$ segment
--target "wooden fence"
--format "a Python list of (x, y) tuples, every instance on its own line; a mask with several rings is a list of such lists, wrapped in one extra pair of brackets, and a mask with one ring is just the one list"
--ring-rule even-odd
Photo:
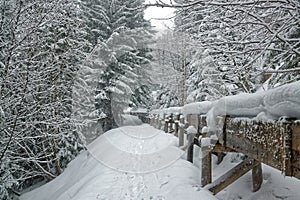
[[(198, 143), (200, 135), (203, 138), (207, 137), (206, 128), (206, 119), (205, 115), (190, 115), (184, 116), (181, 114), (166, 114), (162, 115), (148, 115), (148, 122), (153, 126), (166, 132), (173, 134), (179, 138), (179, 146), (183, 149), (187, 149), (187, 160), (193, 163), (193, 149), (194, 145), (198, 145), (202, 148), (202, 152), (207, 152), (202, 159), (202, 171), (201, 184), (211, 191), (216, 194), (223, 189), (235, 181), (240, 177), (252, 169), (252, 179), (253, 185), (252, 189), (254, 192), (260, 189), (262, 182), (262, 170), (261, 163), (271, 166), (281, 171), (283, 175), (295, 177), (300, 179), (300, 122), (290, 119), (272, 122), (252, 121), (247, 121), (236, 118), (232, 118), (228, 116), (218, 118), (218, 124), (216, 129), (217, 141), (212, 141), (215, 145), (210, 149)], [(242, 162), (219, 178), (212, 183), (212, 169), (211, 162), (212, 153), (218, 156), (218, 163), (221, 162), (225, 152), (236, 152), (243, 153), (246, 158)], [(197, 132), (188, 134), (186, 130), (190, 126), (194, 126)], [(187, 141), (185, 138), (187, 135)]]

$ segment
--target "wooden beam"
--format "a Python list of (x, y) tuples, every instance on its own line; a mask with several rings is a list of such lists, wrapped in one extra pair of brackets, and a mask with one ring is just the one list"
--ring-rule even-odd
[[(206, 155), (204, 155), (202, 159), (201, 174), (201, 186), (203, 187), (211, 183), (212, 181), (212, 157), (211, 152), (206, 152), (205, 151)], [(202, 152), (203, 154), (203, 151)]]
[(222, 145), (217, 143), (212, 150), (212, 152), (217, 152), (215, 153), (224, 152), (236, 152), (236, 151), (228, 147), (224, 146), (222, 146)]
[(254, 192), (258, 191), (261, 187), (263, 181), (262, 170), (262, 164), (260, 163), (258, 164), (257, 165), (253, 167), (252, 172), (252, 191)]
[(164, 132), (167, 133), (168, 133), (168, 124), (169, 120), (165, 118), (164, 121)]
[(226, 137), (219, 138), (220, 134), (218, 136), (219, 140), (225, 138), (223, 145), (232, 149), (236, 151), (244, 154), (260, 162), (264, 163), (277, 169), (283, 172), (286, 176), (291, 176), (291, 166), (290, 162), (291, 152), (291, 144), (290, 137), (292, 134), (292, 122), (282, 123), (271, 122), (241, 121), (236, 120), (232, 118), (227, 117), (225, 121), (226, 127), (224, 130), (224, 134)]
[[(184, 139), (185, 127), (181, 126), (179, 128), (178, 138), (179, 136), (179, 146), (183, 146), (184, 144)], [(181, 125), (185, 123), (185, 118), (183, 117), (180, 118), (180, 123)]]
[(214, 195), (216, 194), (234, 182), (249, 171), (259, 164), (261, 164), (253, 159), (247, 158), (239, 164), (233, 168), (216, 180), (211, 184), (206, 186), (205, 188), (211, 191)]
[(195, 135), (194, 133), (190, 133), (186, 136), (188, 137), (188, 142), (187, 157), (187, 161), (191, 162), (192, 164), (193, 162), (193, 153), (194, 147), (193, 149), (194, 145), (194, 139)]
[(174, 130), (174, 134), (177, 138), (178, 136), (179, 126), (180, 114), (176, 114), (174, 118), (175, 120), (174, 121), (175, 125)]

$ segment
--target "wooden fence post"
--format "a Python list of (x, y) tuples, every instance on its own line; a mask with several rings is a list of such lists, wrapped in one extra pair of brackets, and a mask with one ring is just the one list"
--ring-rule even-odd
[(168, 126), (169, 124), (168, 129), (168, 133), (172, 133), (174, 131), (173, 126), (174, 120), (174, 116), (175, 115), (171, 114), (168, 119)]
[(205, 152), (205, 154), (202, 158), (202, 164), (201, 171), (202, 169), (201, 176), (201, 184), (203, 188), (206, 185), (211, 183), (212, 181), (212, 163), (211, 165), (212, 159), (211, 152)]
[[(201, 186), (204, 187), (204, 186), (209, 184), (212, 183), (212, 155), (211, 151), (210, 151), (206, 149), (201, 145), (202, 158), (201, 175)], [(207, 135), (207, 133), (202, 133), (202, 138), (205, 138)]]
[(178, 136), (179, 126), (180, 114), (176, 114), (174, 117), (174, 134), (177, 138)]
[(167, 133), (168, 133), (168, 130), (169, 118), (168, 116), (164, 116), (164, 132)]
[(263, 181), (262, 170), (262, 164), (260, 163), (258, 164), (257, 165), (253, 167), (252, 172), (252, 191), (254, 192), (258, 191), (261, 187)]
[(187, 158), (187, 162), (188, 161), (192, 163), (193, 163), (193, 150), (195, 133), (193, 132), (189, 133), (188, 133), (187, 137), (188, 141)]
[(166, 114), (163, 114), (163, 116), (164, 117), (160, 118), (159, 122), (160, 120), (160, 124), (159, 129), (162, 129), (164, 127), (165, 123), (165, 118)]
[(185, 118), (182, 114), (180, 117), (179, 124), (180, 122), (179, 131), (179, 146), (183, 146), (184, 144), (184, 140), (185, 124)]
[(160, 129), (159, 124), (160, 123), (159, 120), (159, 114), (156, 114), (155, 117), (155, 128)]

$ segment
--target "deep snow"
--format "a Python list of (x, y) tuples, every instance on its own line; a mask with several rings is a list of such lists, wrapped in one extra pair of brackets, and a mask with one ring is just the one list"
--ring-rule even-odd
[(185, 153), (177, 148), (178, 142), (177, 138), (169, 134), (166, 134), (148, 125), (142, 125), (140, 126), (127, 126), (112, 130), (105, 133), (88, 146), (88, 150), (81, 153), (76, 159), (72, 161), (64, 172), (54, 180), (36, 189), (21, 196), (21, 200), (82, 200), (98, 199), (107, 200), (138, 200), (143, 199), (168, 200), (180, 200), (185, 199), (189, 200), (198, 199), (208, 200), (216, 198), (207, 191), (199, 187), (199, 169), (183, 159)]
[[(171, 135), (144, 124), (139, 126), (127, 126), (112, 130), (100, 137), (87, 147), (90, 149), (81, 153), (76, 159), (71, 162), (66, 170), (62, 174), (52, 181), (32, 191), (21, 196), (21, 200), (89, 200), (93, 199), (114, 200), (139, 200), (143, 199), (164, 200), (185, 200), (202, 199), (206, 200), (215, 199), (208, 191), (199, 187), (200, 183), (201, 170), (200, 170), (202, 153), (196, 145), (194, 148), (194, 164), (185, 161), (185, 155), (175, 147), (178, 143), (178, 139)], [(263, 164), (263, 183), (261, 189), (254, 194), (251, 190), (251, 172), (249, 172), (215, 196), (219, 199), (226, 200), (237, 200), (241, 199), (252, 200), (298, 200), (300, 196), (300, 180), (289, 177), (284, 177), (281, 172)], [(228, 153), (223, 162), (219, 165), (216, 164), (216, 157), (213, 155), (213, 181), (239, 163), (241, 154)], [(148, 158), (154, 158), (150, 155), (162, 156), (165, 160), (155, 160), (158, 162), (151, 162)], [(128, 155), (132, 155), (131, 163), (127, 162)], [(103, 140), (108, 143), (103, 146), (97, 144), (103, 144)], [(166, 154), (173, 157), (166, 157), (160, 154)], [(147, 162), (151, 167), (144, 167)], [(115, 162), (110, 162), (111, 157)], [(131, 172), (126, 172), (129, 168)], [(118, 148), (113, 151), (112, 148)]]

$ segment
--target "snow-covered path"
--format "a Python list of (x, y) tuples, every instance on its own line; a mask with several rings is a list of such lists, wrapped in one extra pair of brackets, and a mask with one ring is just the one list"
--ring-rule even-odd
[(88, 200), (92, 199), (113, 200), (127, 200), (154, 199), (161, 200), (165, 199), (176, 200), (188, 199), (189, 200), (198, 199), (208, 200), (216, 198), (207, 191), (199, 187), (199, 169), (183, 159), (185, 153), (177, 147), (178, 141), (176, 137), (158, 130), (148, 125), (144, 124), (139, 126), (127, 126), (112, 130), (107, 132), (88, 146), (88, 151), (82, 152), (75, 160), (70, 163), (68, 167), (59, 177), (39, 188), (21, 196), (20, 200), (66, 200), (70, 199), (75, 200)]

